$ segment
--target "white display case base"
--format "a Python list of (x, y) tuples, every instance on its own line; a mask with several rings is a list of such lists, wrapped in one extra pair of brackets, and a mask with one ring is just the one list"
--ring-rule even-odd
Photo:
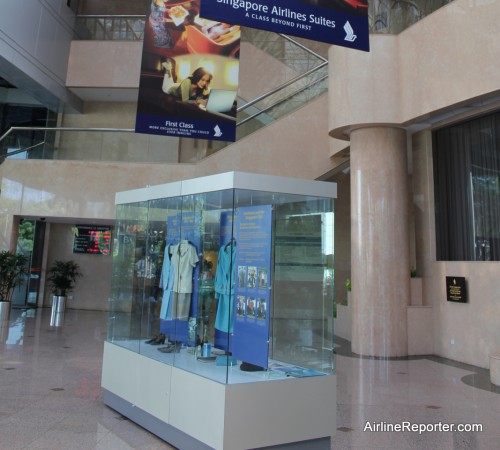
[(223, 384), (172, 366), (164, 364), (109, 342), (105, 342), (103, 364), (102, 386), (104, 390), (104, 403), (179, 449), (193, 450), (202, 449), (233, 450), (279, 448), (299, 450), (329, 450), (331, 438), (335, 431), (336, 399), (336, 382), (335, 375), (299, 378), (291, 377), (251, 383)]

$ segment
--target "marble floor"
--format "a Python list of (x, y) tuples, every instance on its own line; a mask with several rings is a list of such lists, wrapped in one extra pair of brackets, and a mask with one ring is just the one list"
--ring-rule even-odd
[[(103, 404), (100, 383), (103, 343), (106, 336), (107, 313), (67, 310), (60, 327), (50, 327), (50, 309), (12, 310), (10, 323), (0, 328), (0, 450), (35, 449), (63, 450), (84, 449), (122, 450), (135, 449), (160, 450), (172, 447)], [(500, 389), (490, 384), (487, 370), (435, 357), (424, 357), (389, 360), (358, 358), (350, 352), (349, 342), (339, 339), (335, 342), (337, 383), (337, 423), (332, 445), (333, 449), (487, 449), (498, 449), (500, 440)], [(408, 424), (414, 427), (440, 423), (442, 428), (451, 424), (480, 425), (483, 431), (406, 431), (398, 432), (365, 430)]]

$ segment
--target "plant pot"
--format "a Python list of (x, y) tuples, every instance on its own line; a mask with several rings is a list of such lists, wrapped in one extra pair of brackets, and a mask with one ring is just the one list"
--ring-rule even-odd
[(50, 326), (61, 326), (63, 322), (67, 296), (58, 296), (54, 295), (52, 298), (52, 306), (51, 313)]
[(0, 325), (6, 324), (10, 321), (11, 302), (1, 301), (0, 302)]

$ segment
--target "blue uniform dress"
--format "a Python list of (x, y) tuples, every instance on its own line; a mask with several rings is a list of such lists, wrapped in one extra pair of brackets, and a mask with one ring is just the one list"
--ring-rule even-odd
[(173, 290), (173, 307), (172, 318), (183, 320), (188, 320), (189, 316), (193, 286), (193, 271), (199, 260), (195, 246), (187, 240), (181, 240), (179, 244), (173, 245), (171, 249), (172, 255), (172, 263), (175, 272)]
[(236, 253), (236, 246), (233, 242), (221, 247), (219, 250), (215, 280), (215, 297), (218, 301), (217, 306), (217, 310), (215, 324), (215, 328), (226, 333), (233, 333), (234, 316), (233, 312), (234, 286), (236, 274), (236, 263), (235, 259)]
[(171, 261), (170, 252), (171, 245), (169, 243), (165, 249), (164, 257), (159, 285), (159, 287), (163, 289), (163, 294), (161, 307), (160, 314), (160, 319), (170, 320), (172, 319), (171, 306), (170, 304), (171, 300), (171, 295), (174, 283), (174, 269), (173, 265)]

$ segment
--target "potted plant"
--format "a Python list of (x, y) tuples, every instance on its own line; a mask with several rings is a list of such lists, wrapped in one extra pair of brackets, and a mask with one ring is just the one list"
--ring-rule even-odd
[(3, 321), (8, 321), (10, 317), (11, 301), (14, 288), (18, 286), (22, 283), (27, 272), (28, 257), (25, 255), (20, 253), (16, 253), (6, 250), (0, 251), (0, 319)]
[(66, 261), (56, 260), (50, 268), (49, 267), (47, 280), (52, 290), (53, 296), (53, 300), (52, 307), (57, 309), (57, 312), (64, 312), (66, 302), (67, 294), (73, 290), (76, 284), (77, 279), (82, 276), (79, 266), (73, 260)]

